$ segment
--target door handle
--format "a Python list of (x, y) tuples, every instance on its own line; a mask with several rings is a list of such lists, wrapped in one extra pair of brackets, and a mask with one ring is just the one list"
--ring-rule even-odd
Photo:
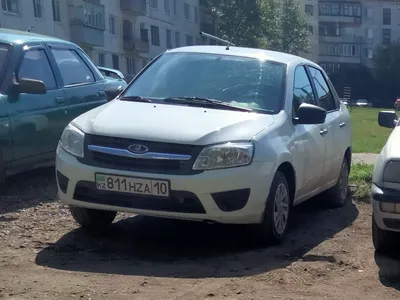
[(320, 132), (321, 135), (324, 135), (328, 133), (328, 130), (326, 129), (321, 129)]
[(346, 124), (347, 123), (343, 122), (339, 124), (340, 128), (343, 128)]
[(102, 91), (98, 91), (98, 95), (101, 97), (105, 97), (106, 95), (105, 96), (105, 91), (101, 90)]
[(65, 102), (65, 98), (60, 96), (56, 97), (55, 96), (56, 103), (59, 104), (63, 104)]

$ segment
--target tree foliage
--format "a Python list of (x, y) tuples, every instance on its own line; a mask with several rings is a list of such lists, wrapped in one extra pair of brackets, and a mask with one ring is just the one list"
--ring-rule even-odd
[(400, 87), (398, 83), (400, 76), (400, 44), (391, 44), (389, 45), (383, 45), (376, 48), (374, 52), (373, 59), (376, 82), (380, 88), (380, 92), (381, 102), (387, 106), (392, 106), (395, 100), (400, 94)]
[(262, 48), (296, 54), (302, 51), (308, 53), (309, 47), (308, 18), (299, 6), (298, 0), (207, 0), (217, 21), (217, 35), (221, 37), (233, 41), (236, 45), (251, 47)]

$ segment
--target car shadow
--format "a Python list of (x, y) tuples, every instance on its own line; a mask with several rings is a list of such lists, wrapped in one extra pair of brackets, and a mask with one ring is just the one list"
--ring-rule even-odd
[[(29, 171), (7, 178), (5, 184), (1, 187), (0, 202), (0, 215), (17, 211), (39, 205), (41, 203), (45, 203), (57, 201), (57, 190), (54, 166)], [(0, 222), (4, 221), (5, 219), (9, 220), (9, 218), (2, 218)]]
[[(385, 255), (375, 252), (374, 257), (377, 265), (379, 269), (378, 275), (381, 282), (384, 286), (389, 287), (396, 289), (400, 291), (400, 253), (393, 253), (389, 255)], [(400, 249), (400, 243), (396, 246)]]
[(116, 222), (107, 231), (100, 234), (90, 234), (79, 228), (67, 233), (56, 242), (41, 250), (36, 257), (36, 264), (62, 270), (111, 274), (188, 278), (249, 276), (284, 267), (299, 259), (317, 261), (334, 261), (334, 257), (307, 255), (307, 252), (352, 224), (358, 215), (358, 210), (350, 201), (346, 207), (336, 210), (322, 210), (313, 199), (294, 209), (288, 237), (281, 245), (263, 248), (258, 246), (251, 241), (249, 227), (229, 225), (209, 225), (204, 223), (161, 219), (137, 216)]

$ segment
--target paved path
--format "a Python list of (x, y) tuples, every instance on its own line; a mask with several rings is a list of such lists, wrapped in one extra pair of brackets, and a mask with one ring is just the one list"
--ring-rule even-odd
[(371, 153), (353, 153), (352, 158), (352, 162), (355, 163), (359, 163), (374, 164), (378, 155), (379, 154)]

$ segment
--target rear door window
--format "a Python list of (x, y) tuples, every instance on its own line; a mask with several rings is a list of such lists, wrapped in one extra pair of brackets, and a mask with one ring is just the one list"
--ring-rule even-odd
[(87, 84), (95, 82), (94, 75), (90, 69), (86, 64), (76, 52), (75, 50), (67, 49), (52, 49), (53, 54), (60, 71), (63, 80), (64, 86), (68, 86), (82, 84)]
[(0, 44), (0, 82), (1, 84), (4, 75), (7, 64), (8, 55), (11, 50), (11, 46), (9, 45), (4, 44)]

